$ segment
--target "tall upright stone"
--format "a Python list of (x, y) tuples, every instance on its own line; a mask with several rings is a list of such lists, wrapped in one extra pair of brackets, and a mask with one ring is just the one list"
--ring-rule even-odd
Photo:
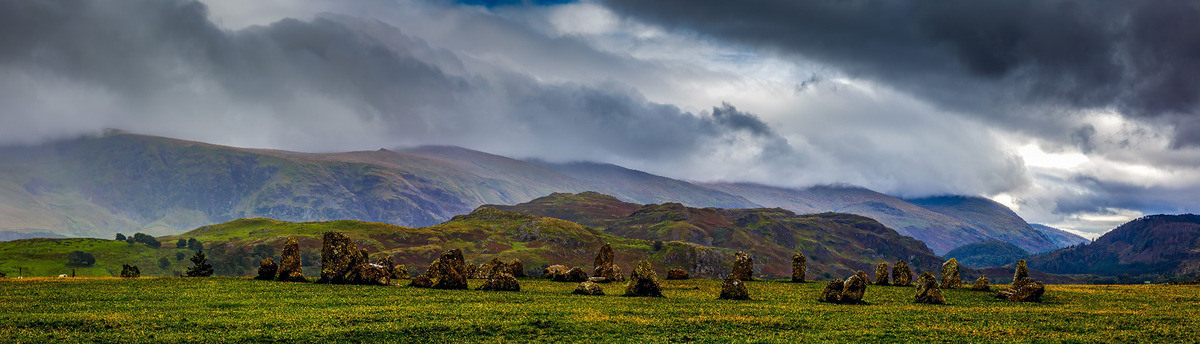
[(902, 261), (898, 261), (893, 265), (892, 272), (893, 284), (899, 286), (907, 286), (911, 285), (912, 281), (912, 272), (906, 262)]
[(321, 262), (322, 268), (319, 283), (346, 284), (353, 283), (355, 270), (360, 265), (366, 264), (368, 259), (364, 254), (348, 236), (341, 232), (331, 231), (323, 233), (323, 240), (321, 252)]
[(1011, 285), (1012, 288), (1017, 288), (1017, 282), (1029, 276), (1027, 265), (1025, 260), (1018, 260), (1014, 273), (1014, 276)]
[(601, 248), (594, 260), (594, 268), (592, 276), (597, 277), (603, 277), (610, 281), (623, 281), (624, 277), (620, 269), (615, 263), (615, 254), (610, 244), (606, 243)]
[(944, 304), (946, 303), (938, 285), (938, 282), (930, 272), (923, 272), (918, 278), (916, 282), (916, 292), (914, 300), (915, 303), (936, 304)]
[(439, 289), (468, 289), (467, 280), (467, 271), (465, 261), (461, 250), (457, 249), (453, 249), (445, 252), (428, 267), (426, 274), (432, 282), (432, 288)]
[(953, 289), (960, 288), (962, 285), (961, 277), (959, 271), (959, 265), (956, 258), (951, 258), (944, 263), (941, 268), (942, 278), (940, 287), (943, 289)]
[(289, 237), (286, 241), (283, 248), (276, 278), (278, 281), (299, 282), (308, 282), (303, 273), (300, 252), (297, 239), (294, 237)]
[(635, 270), (631, 273), (629, 281), (626, 285), (625, 296), (639, 296), (662, 297), (661, 286), (656, 273), (648, 260), (640, 261)]
[(885, 286), (890, 284), (889, 277), (888, 265), (886, 262), (878, 263), (875, 273), (875, 284)]
[(753, 261), (749, 254), (739, 251), (735, 255), (734, 264), (732, 274), (737, 278), (743, 281), (748, 281), (753, 280)]
[(796, 252), (792, 257), (792, 275), (791, 282), (805, 282), (806, 268), (806, 258), (802, 252)]

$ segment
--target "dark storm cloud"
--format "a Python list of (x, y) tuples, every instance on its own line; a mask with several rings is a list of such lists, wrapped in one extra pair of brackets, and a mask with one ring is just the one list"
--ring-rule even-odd
[[(326, 150), (376, 148), (363, 145), (443, 143), (458, 144), (512, 154), (535, 152), (550, 158), (687, 159), (731, 136), (747, 136), (775, 145), (787, 143), (758, 118), (726, 104), (696, 115), (673, 106), (651, 102), (635, 89), (614, 82), (597, 84), (545, 83), (512, 71), (466, 72), (456, 53), (437, 49), (382, 22), (330, 15), (307, 21), (288, 19), (235, 31), (223, 30), (208, 19), (205, 5), (190, 1), (131, 0), (101, 1), (0, 1), (0, 73), (22, 76), (21, 81), (0, 82), (0, 89), (37, 85), (34, 96), (72, 97), (71, 92), (87, 93), (106, 109), (72, 108), (55, 100), (24, 100), (29, 94), (0, 92), (1, 109), (8, 122), (18, 123), (41, 116), (38, 110), (66, 106), (66, 119), (88, 119), (80, 130), (99, 130), (107, 126), (168, 135), (185, 131), (187, 138), (224, 142), (223, 135), (255, 135), (279, 137), (263, 144), (282, 148)], [(9, 141), (43, 135), (27, 125), (0, 129)], [(238, 126), (239, 121), (257, 123), (257, 127)]]
[(1031, 131), (1051, 130), (1027, 124), (1031, 118), (1082, 109), (1117, 109), (1130, 116), (1158, 119), (1177, 124), (1176, 147), (1200, 143), (1194, 131), (1200, 96), (1200, 29), (1200, 3), (1193, 1), (1071, 1), (1067, 0), (893, 1), (666, 0), (662, 1), (602, 0), (615, 10), (651, 22), (693, 30), (731, 41), (781, 50), (833, 65), (851, 75), (877, 80), (958, 111), (980, 114), (1007, 125)]
[(1168, 213), (1189, 213), (1200, 212), (1200, 208), (1194, 205), (1195, 196), (1200, 189), (1195, 187), (1183, 187), (1145, 186), (1119, 182), (1101, 180), (1097, 178), (1085, 176), (1077, 176), (1072, 182), (1087, 189), (1087, 194), (1059, 197), (1056, 201), (1054, 212), (1060, 214), (1092, 213), (1101, 214), (1110, 212), (1114, 209), (1137, 209), (1147, 214)]

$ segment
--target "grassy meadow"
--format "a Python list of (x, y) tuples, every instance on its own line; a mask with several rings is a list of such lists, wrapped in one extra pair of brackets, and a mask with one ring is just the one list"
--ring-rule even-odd
[[(164, 278), (33, 278), (0, 280), (0, 341), (36, 343), (55, 342), (354, 342), (358, 341), (445, 342), (936, 342), (1193, 342), (1200, 338), (1200, 286), (1133, 285), (1129, 286), (1048, 285), (1044, 303), (1008, 303), (991, 298), (993, 293), (954, 290), (944, 291), (950, 305), (912, 305), (913, 288), (869, 286), (864, 305), (832, 305), (815, 301), (825, 282), (795, 284), (776, 281), (749, 281), (750, 301), (717, 300), (720, 280), (663, 281), (665, 298), (632, 298), (620, 296), (622, 284), (603, 285), (609, 296), (572, 296), (574, 284), (523, 278), (521, 292), (448, 291), (402, 287), (356, 286), (258, 281), (246, 278)], [(470, 280), (473, 288), (483, 281)]]

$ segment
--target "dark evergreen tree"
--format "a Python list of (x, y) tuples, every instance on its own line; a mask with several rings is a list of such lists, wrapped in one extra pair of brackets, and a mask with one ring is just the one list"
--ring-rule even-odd
[(213, 267), (208, 262), (202, 250), (197, 250), (195, 255), (190, 259), (193, 264), (186, 272), (186, 276), (191, 277), (210, 277), (213, 273)]
[(89, 253), (84, 252), (80, 251), (74, 251), (67, 254), (68, 263), (66, 264), (69, 266), (81, 267), (85, 267), (92, 266), (95, 262), (94, 256)]

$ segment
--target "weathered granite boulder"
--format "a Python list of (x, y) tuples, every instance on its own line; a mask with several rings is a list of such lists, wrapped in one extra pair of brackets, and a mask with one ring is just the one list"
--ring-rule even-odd
[(806, 268), (806, 258), (802, 252), (796, 252), (792, 258), (792, 273), (791, 282), (805, 282)]
[(586, 280), (595, 283), (610, 283), (615, 281), (610, 280), (605, 277), (590, 277)]
[(596, 283), (590, 281), (586, 281), (580, 283), (577, 287), (572, 293), (582, 295), (605, 295), (600, 285)]
[(420, 274), (415, 277), (413, 277), (410, 283), (410, 286), (420, 288), (432, 288), (434, 282), (428, 276), (424, 274)]
[(468, 289), (467, 280), (467, 271), (462, 252), (458, 249), (453, 249), (443, 253), (440, 258), (435, 260), (426, 271), (426, 275), (432, 280), (432, 288), (439, 289)]
[(508, 272), (509, 266), (498, 259), (494, 258), (490, 261), (479, 265), (477, 269), (475, 270), (473, 278), (480, 279), (487, 279), (499, 272)]
[(626, 296), (639, 296), (662, 297), (661, 290), (661, 286), (656, 273), (649, 261), (643, 259), (638, 265), (631, 275), (624, 294)]
[(410, 273), (406, 265), (402, 264), (398, 264), (393, 267), (391, 278), (394, 280), (401, 280), (410, 278)]
[(297, 240), (293, 237), (289, 237), (285, 243), (282, 252), (277, 274), (276, 279), (280, 281), (299, 282), (308, 282), (303, 273), (301, 258)]
[(1040, 302), (1045, 290), (1044, 284), (1031, 278), (1026, 277), (1014, 282), (1015, 287), (999, 291), (996, 297), (1007, 301), (1020, 302)]
[(390, 278), (391, 272), (383, 265), (373, 263), (356, 265), (348, 278), (347, 283), (353, 284), (372, 285), (390, 285)]
[(672, 268), (667, 271), (666, 279), (671, 280), (684, 280), (689, 279), (689, 275), (688, 275), (687, 271), (679, 268)]
[(970, 290), (975, 291), (990, 291), (990, 287), (988, 279), (986, 276), (981, 275), (975, 282), (971, 285)]
[(615, 254), (610, 244), (607, 243), (602, 246), (594, 260), (594, 267), (592, 276), (599, 277), (604, 277), (608, 280), (613, 281), (623, 281), (624, 277), (620, 269), (615, 263)]
[(852, 304), (861, 303), (865, 293), (869, 281), (863, 278), (866, 274), (861, 270), (846, 280), (842, 291), (840, 303), (847, 304)]
[(564, 273), (556, 275), (552, 280), (559, 282), (580, 282), (587, 281), (588, 277), (586, 273), (582, 268), (578, 267), (573, 267)]
[(748, 292), (744, 282), (737, 278), (736, 278), (731, 274), (725, 278), (719, 297), (719, 299), (744, 300), (750, 299), (749, 298)]
[(262, 258), (255, 279), (262, 280), (274, 280), (279, 267), (275, 261), (272, 257)]
[(128, 278), (135, 278), (140, 277), (140, 269), (135, 265), (123, 265), (122, 270), (119, 277)]
[(526, 274), (524, 268), (523, 262), (519, 259), (513, 259), (508, 265), (508, 272), (515, 277), (526, 277)]
[(1017, 282), (1029, 277), (1029, 274), (1026, 262), (1025, 260), (1018, 260), (1015, 267), (1014, 276), (1010, 288), (1017, 289)]
[(893, 266), (892, 271), (893, 285), (902, 286), (910, 286), (912, 282), (912, 272), (905, 261), (897, 261)]
[(889, 277), (888, 263), (884, 262), (878, 264), (875, 273), (875, 284), (877, 285), (886, 286), (890, 284)]
[(386, 271), (390, 279), (394, 274), (395, 265), (391, 256), (386, 254), (381, 256), (376, 260), (375, 264), (382, 266)]
[(542, 276), (544, 278), (551, 279), (555, 279), (559, 275), (565, 274), (570, 268), (566, 266), (562, 265), (552, 265), (543, 269)]
[(753, 280), (753, 260), (746, 252), (738, 251), (735, 255), (732, 274), (737, 278), (744, 281), (748, 281)]
[(950, 259), (943, 263), (941, 270), (942, 278), (940, 287), (943, 289), (953, 289), (960, 288), (962, 285), (961, 277), (959, 271), (959, 264), (955, 257)]
[(916, 285), (915, 303), (936, 304), (946, 304), (945, 300), (941, 292), (937, 281), (931, 273), (924, 272), (917, 278)]
[(477, 288), (478, 290), (493, 291), (520, 291), (520, 286), (518, 281), (512, 274), (498, 270), (486, 279), (483, 285)]
[(859, 277), (861, 279), (867, 284), (871, 284), (871, 280), (865, 272), (861, 270), (860, 270), (856, 272), (855, 276)]
[(323, 233), (323, 240), (321, 252), (321, 264), (322, 268), (319, 283), (346, 284), (354, 283), (353, 275), (358, 265), (365, 265), (368, 260), (363, 250), (359, 249), (348, 236), (341, 232), (332, 231)]
[(840, 303), (841, 299), (841, 293), (844, 288), (844, 281), (840, 279), (834, 279), (829, 282), (821, 294), (819, 300), (820, 302), (835, 303)]
[(478, 279), (485, 278), (479, 273), (480, 267), (483, 265), (465, 264), (466, 273), (467, 277), (471, 279)]

